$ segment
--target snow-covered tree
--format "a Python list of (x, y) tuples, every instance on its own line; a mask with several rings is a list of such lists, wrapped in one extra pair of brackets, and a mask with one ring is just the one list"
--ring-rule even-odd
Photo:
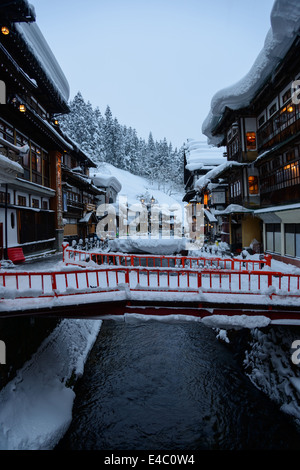
[(182, 185), (183, 179), (183, 155), (181, 151), (173, 150), (172, 144), (167, 142), (166, 138), (159, 142), (155, 141), (152, 132), (149, 132), (149, 136), (147, 141), (138, 136), (136, 130), (129, 126), (120, 124), (108, 105), (103, 116), (98, 106), (94, 110), (90, 102), (86, 102), (79, 91), (69, 104), (70, 108), (70, 113), (60, 118), (61, 129), (80, 146), (85, 153), (96, 162), (108, 162), (119, 168), (127, 170), (134, 174), (146, 177), (153, 183), (157, 182), (163, 188), (176, 188)]

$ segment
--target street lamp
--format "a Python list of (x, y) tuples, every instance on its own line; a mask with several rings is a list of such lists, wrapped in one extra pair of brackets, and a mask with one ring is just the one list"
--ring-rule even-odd
[(1, 29), (2, 34), (5, 35), (9, 35), (9, 31), (10, 32), (8, 27), (4, 26), (2, 26)]

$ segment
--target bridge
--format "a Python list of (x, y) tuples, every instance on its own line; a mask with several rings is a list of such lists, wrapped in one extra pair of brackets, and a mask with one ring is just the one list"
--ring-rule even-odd
[(246, 260), (234, 258), (137, 255), (120, 253), (97, 253), (78, 251), (64, 245), (63, 257), (64, 265), (59, 271), (0, 271), (0, 318), (24, 315), (37, 315), (82, 318), (103, 318), (133, 314), (163, 316), (167, 315), (192, 316), (197, 318), (246, 316), (257, 320), (258, 325), (264, 319), (273, 324), (300, 324), (300, 274), (271, 271), (271, 256), (256, 260)]

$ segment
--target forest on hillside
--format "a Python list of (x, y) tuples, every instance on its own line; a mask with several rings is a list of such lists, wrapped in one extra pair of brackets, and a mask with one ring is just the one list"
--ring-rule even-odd
[(152, 183), (157, 182), (159, 187), (165, 190), (169, 188), (177, 190), (183, 187), (183, 147), (178, 150), (168, 143), (166, 138), (160, 141), (154, 139), (151, 130), (147, 141), (137, 135), (136, 130), (129, 126), (120, 124), (108, 105), (103, 115), (98, 107), (94, 108), (89, 101), (85, 101), (82, 95), (79, 91), (69, 104), (70, 113), (60, 117), (60, 127), (70, 138), (74, 140), (87, 155), (97, 164), (106, 162), (133, 174), (147, 178)]

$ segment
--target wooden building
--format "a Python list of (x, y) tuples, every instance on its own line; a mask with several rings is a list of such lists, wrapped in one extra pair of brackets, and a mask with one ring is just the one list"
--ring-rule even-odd
[[(228, 166), (221, 174), (228, 185), (227, 196), (228, 207), (218, 213), (229, 226), (229, 242), (233, 250), (247, 248), (252, 239), (259, 249), (272, 254), (274, 258), (300, 266), (300, 106), (297, 92), (300, 75), (300, 61), (299, 57), (300, 45), (299, 29), (295, 21), (295, 32), (285, 35), (286, 22), (275, 24), (275, 27), (280, 25), (281, 43), (273, 42), (272, 54), (268, 51), (269, 57), (262, 64), (263, 50), (253, 67), (252, 72), (243, 82), (244, 88), (248, 90), (248, 97), (238, 96), (238, 91), (233, 89), (232, 96), (224, 92), (223, 103), (223, 110), (219, 116), (206, 127), (206, 135), (227, 147), (227, 162), (235, 162), (235, 167)], [(250, 82), (254, 75), (253, 70), (261, 66), (256, 81)], [(285, 8), (279, 13), (284, 20)]]
[(222, 164), (224, 159), (222, 150), (216, 149), (208, 146), (206, 142), (188, 139), (184, 147), (184, 176), (185, 194), (182, 201), (192, 206), (190, 212), (193, 219), (196, 219), (197, 209), (197, 204), (204, 208), (204, 231), (206, 238), (214, 239), (217, 235), (219, 231), (218, 222), (214, 214), (215, 208), (223, 207), (221, 199), (224, 194), (219, 187), (218, 189), (219, 193), (210, 191), (206, 185), (202, 185), (200, 189), (199, 181), (203, 181), (210, 172), (212, 172)]
[[(60, 249), (63, 241), (65, 212), (63, 196), (63, 184), (67, 179), (67, 157), (83, 164), (85, 174), (89, 166), (96, 166), (60, 131), (57, 121), (59, 115), (68, 113), (69, 85), (61, 69), (35, 21), (34, 11), (25, 0), (16, 2), (0, 2), (1, 31), (0, 37), (0, 170), (0, 256), (17, 261), (23, 259), (23, 254), (27, 255), (40, 251)], [(80, 183), (80, 188), (86, 188), (85, 200), (94, 204), (93, 198), (100, 192), (89, 183)], [(82, 206), (79, 221), (85, 214)], [(18, 259), (14, 256), (17, 251)]]

